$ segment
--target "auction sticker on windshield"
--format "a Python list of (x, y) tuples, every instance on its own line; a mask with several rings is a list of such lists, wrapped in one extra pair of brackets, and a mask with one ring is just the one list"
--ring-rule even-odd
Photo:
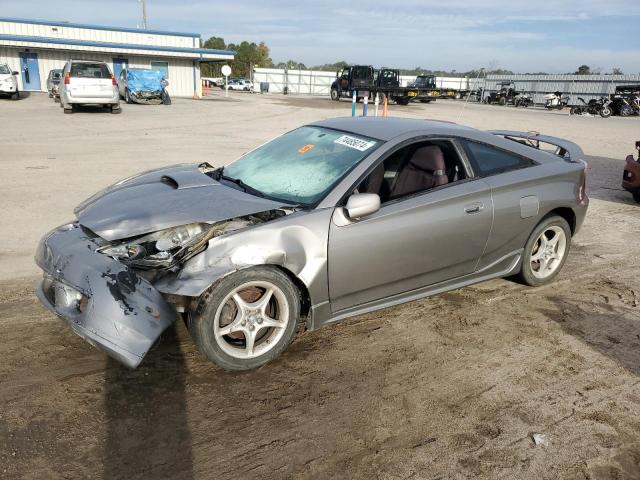
[(367, 141), (362, 139), (353, 137), (347, 135), (343, 135), (335, 140), (334, 139), (334, 143), (338, 144), (361, 151), (365, 151), (367, 150), (376, 144), (376, 142)]
[(315, 146), (314, 144), (306, 144), (298, 149), (298, 151), (301, 155), (302, 154), (306, 153), (316, 147)]

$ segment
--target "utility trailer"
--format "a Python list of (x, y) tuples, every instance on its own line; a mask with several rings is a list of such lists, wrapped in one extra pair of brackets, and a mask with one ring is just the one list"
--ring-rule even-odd
[(351, 98), (355, 89), (358, 102), (365, 96), (374, 97), (376, 93), (380, 95), (381, 102), (386, 97), (400, 105), (408, 105), (410, 101), (424, 95), (427, 89), (423, 87), (400, 87), (400, 79), (399, 70), (395, 69), (383, 68), (377, 71), (371, 66), (354, 65), (345, 67), (342, 71), (336, 71), (336, 80), (332, 83), (330, 92), (332, 100), (339, 101), (342, 97)]

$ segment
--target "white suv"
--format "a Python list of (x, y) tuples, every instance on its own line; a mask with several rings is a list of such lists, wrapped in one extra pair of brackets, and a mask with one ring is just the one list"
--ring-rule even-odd
[(0, 95), (7, 95), (14, 99), (18, 99), (19, 95), (17, 79), (18, 72), (13, 70), (6, 64), (0, 62)]
[(96, 104), (110, 107), (112, 113), (117, 114), (121, 113), (119, 93), (116, 81), (108, 65), (104, 62), (96, 61), (70, 60), (65, 65), (62, 76), (62, 81), (59, 87), (60, 106), (64, 109), (64, 113), (72, 113), (74, 105), (89, 104)]

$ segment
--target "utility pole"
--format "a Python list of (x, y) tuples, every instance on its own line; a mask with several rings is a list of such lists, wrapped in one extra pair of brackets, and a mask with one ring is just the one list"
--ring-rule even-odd
[(143, 29), (145, 29), (145, 31), (148, 27), (147, 20), (146, 1), (147, 0), (139, 0), (139, 1), (142, 5), (142, 11), (143, 25)]

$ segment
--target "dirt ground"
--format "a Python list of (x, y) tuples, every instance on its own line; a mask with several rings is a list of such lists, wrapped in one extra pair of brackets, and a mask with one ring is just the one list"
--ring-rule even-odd
[[(225, 373), (205, 360), (194, 348), (182, 324), (169, 332), (135, 372), (128, 370), (89, 346), (37, 303), (33, 290), (38, 273), (31, 260), (37, 239), (50, 228), (71, 218), (73, 206), (101, 187), (133, 173), (164, 164), (207, 160), (220, 165), (278, 133), (315, 119), (349, 114), (349, 103), (319, 99), (239, 94), (205, 101), (176, 100), (172, 106), (124, 106), (120, 117), (92, 110), (68, 116), (41, 94), (0, 105), (5, 118), (1, 160), (4, 180), (0, 244), (0, 478), (207, 479), (576, 479), (640, 479), (640, 209), (620, 187), (623, 160), (640, 138), (640, 119), (571, 118), (563, 112), (506, 108), (441, 101), (428, 105), (392, 106), (390, 114), (457, 121), (477, 127), (535, 130), (576, 140), (589, 156), (588, 191), (592, 202), (582, 231), (576, 236), (565, 268), (554, 284), (534, 290), (506, 280), (496, 280), (364, 316), (300, 336), (280, 359), (258, 370), (240, 374)], [(546, 434), (548, 446), (534, 446), (532, 433)]]

